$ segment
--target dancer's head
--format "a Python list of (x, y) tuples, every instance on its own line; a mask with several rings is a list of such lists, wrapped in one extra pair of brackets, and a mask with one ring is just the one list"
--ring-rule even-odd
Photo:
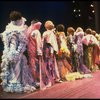
[(63, 32), (65, 28), (63, 24), (59, 24), (58, 26), (57, 24), (56, 30), (59, 32)]
[(10, 19), (14, 25), (19, 25), (19, 26), (23, 24), (25, 24), (26, 19), (23, 17), (22, 16), (21, 12), (17, 11), (11, 11), (10, 15), (9, 16)]
[(54, 25), (52, 21), (49, 20), (45, 22), (45, 27), (47, 30), (51, 30), (54, 29)]
[(67, 35), (74, 35), (75, 29), (72, 27), (68, 27), (67, 30)]
[(38, 29), (39, 30), (42, 24), (38, 19), (35, 19), (31, 21), (31, 25), (32, 25), (34, 29)]

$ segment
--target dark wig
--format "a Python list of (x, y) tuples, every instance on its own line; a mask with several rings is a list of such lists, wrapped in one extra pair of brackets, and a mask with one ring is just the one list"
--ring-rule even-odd
[(20, 19), (22, 18), (22, 14), (20, 12), (16, 11), (13, 11), (11, 12), (9, 17), (11, 21), (21, 20)]
[(31, 21), (31, 24), (34, 24), (40, 21), (37, 19), (35, 19)]
[(58, 26), (57, 24), (56, 30), (59, 32), (63, 32), (65, 28), (63, 24), (59, 24)]

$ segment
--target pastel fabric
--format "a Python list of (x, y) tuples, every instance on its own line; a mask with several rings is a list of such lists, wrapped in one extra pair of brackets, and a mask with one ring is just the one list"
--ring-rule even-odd
[(97, 66), (99, 63), (99, 56), (96, 55), (99, 55), (99, 42), (93, 35), (89, 34), (85, 36), (84, 36), (82, 40), (82, 41), (84, 48), (84, 60), (85, 58), (84, 62), (87, 67), (92, 71), (96, 70), (97, 68), (98, 70)]
[(26, 49), (27, 42), (27, 38), (25, 34), (27, 30), (26, 24), (25, 26), (24, 23), (20, 26), (14, 25), (13, 22), (10, 22), (7, 26), (5, 31), (2, 34), (2, 38), (4, 45), (4, 49), (2, 57), (1, 70), (2, 70), (1, 74), (2, 84), (3, 90), (7, 92), (19, 92), (34, 91), (35, 89), (34, 84), (35, 86), (34, 81), (31, 75), (31, 70), (30, 70), (27, 64), (27, 60), (23, 53)]
[(39, 57), (37, 56), (42, 56), (42, 45), (41, 38), (41, 34), (39, 30), (41, 26), (42, 23), (41, 22), (37, 22), (37, 23), (30, 25), (30, 27), (28, 29), (28, 48), (29, 62), (30, 69), (32, 70), (32, 74), (33, 78), (35, 81), (39, 81), (39, 69), (40, 71), (39, 65), (40, 67), (39, 62)]
[(90, 71), (86, 65), (84, 65), (83, 60), (83, 47), (82, 40), (84, 36), (84, 32), (82, 31), (75, 33), (75, 43), (77, 44), (76, 55), (77, 53), (77, 58), (76, 58), (77, 60), (76, 64), (77, 62), (77, 71), (85, 73), (90, 73)]
[(70, 56), (70, 52), (67, 46), (65, 34), (64, 32), (57, 32), (56, 35), (58, 44), (58, 48), (59, 52), (58, 50), (57, 61), (58, 67), (61, 79), (65, 79), (65, 75), (72, 71), (72, 67), (71, 66), (67, 60), (67, 59), (65, 58)]
[(57, 79), (57, 75), (59, 78), (58, 72), (59, 74), (56, 62), (55, 53), (59, 52), (58, 51), (58, 47), (56, 37), (52, 30), (48, 30), (44, 32), (43, 35), (42, 39), (43, 45), (43, 67), (44, 73), (45, 73), (43, 77), (43, 81), (45, 85), (49, 84), (50, 81), (53, 85), (55, 83), (53, 82)]

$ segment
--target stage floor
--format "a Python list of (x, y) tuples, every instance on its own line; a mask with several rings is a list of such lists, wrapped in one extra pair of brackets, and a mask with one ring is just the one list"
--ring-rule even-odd
[(57, 98), (55, 99), (68, 98), (73, 98), (78, 99), (82, 98), (84, 99), (88, 98), (86, 99), (90, 98), (88, 99), (100, 98), (100, 70), (97, 71), (91, 74), (94, 76), (91, 78), (86, 78), (79, 80), (77, 80), (69, 82), (68, 81), (61, 83), (57, 83), (51, 87), (47, 88), (49, 89), (43, 90), (37, 90), (32, 93), (9, 93), (1, 92), (2, 90), (1, 88), (0, 93), (0, 98), (5, 99), (11, 98), (20, 99), (28, 98), (31, 99), (39, 99), (37, 98), (43, 99), (47, 98), (51, 99), (55, 98), (53, 99)]

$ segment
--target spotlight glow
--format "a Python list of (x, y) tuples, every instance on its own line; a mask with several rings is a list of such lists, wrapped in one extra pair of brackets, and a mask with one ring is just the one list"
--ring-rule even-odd
[(94, 7), (92, 3), (90, 6), (93, 7)]
[(96, 12), (94, 11), (93, 9), (92, 13)]
[(73, 12), (76, 12), (76, 9), (74, 9)]
[(72, 2), (75, 3), (75, 1)]

